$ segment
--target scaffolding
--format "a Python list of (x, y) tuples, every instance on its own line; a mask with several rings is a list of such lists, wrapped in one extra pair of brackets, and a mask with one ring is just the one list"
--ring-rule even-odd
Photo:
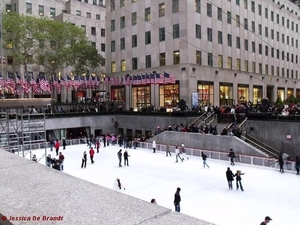
[(0, 149), (14, 153), (16, 153), (24, 157), (33, 149), (45, 148), (45, 154), (43, 157), (47, 155), (47, 142), (45, 120), (45, 110), (42, 110), (42, 113), (37, 113), (36, 108), (45, 108), (45, 106), (51, 103), (51, 99), (0, 99)]

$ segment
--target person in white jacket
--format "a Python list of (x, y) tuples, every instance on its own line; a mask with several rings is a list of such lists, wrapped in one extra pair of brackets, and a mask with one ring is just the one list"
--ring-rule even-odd
[(125, 190), (125, 188), (122, 183), (121, 184), (120, 178), (116, 178), (114, 184), (113, 189), (116, 191), (121, 191)]
[(156, 151), (156, 141), (154, 140), (152, 144), (153, 149), (153, 153), (157, 152)]
[(178, 157), (183, 163), (183, 160), (180, 155), (180, 151), (178, 147), (176, 145), (175, 148), (176, 160), (176, 164), (178, 161)]

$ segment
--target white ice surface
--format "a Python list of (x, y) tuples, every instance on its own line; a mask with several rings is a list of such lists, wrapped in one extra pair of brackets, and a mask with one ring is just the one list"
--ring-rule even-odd
[[(233, 190), (229, 190), (225, 174), (227, 168), (231, 162), (208, 159), (207, 163), (211, 167), (203, 169), (202, 158), (192, 156), (183, 162), (175, 163), (175, 156), (173, 152), (171, 157), (166, 157), (164, 152), (157, 151), (154, 155), (151, 150), (139, 149), (128, 149), (129, 155), (129, 167), (119, 167), (117, 153), (120, 148), (117, 146), (101, 147), (100, 153), (96, 153), (94, 158), (95, 164), (91, 165), (89, 156), (86, 170), (81, 168), (82, 153), (89, 150), (86, 145), (67, 146), (66, 150), (61, 150), (65, 157), (64, 172), (74, 176), (108, 188), (113, 189), (114, 180), (119, 177), (126, 189), (124, 193), (149, 202), (152, 198), (156, 199), (158, 204), (174, 210), (173, 201), (177, 186), (181, 188), (181, 213), (202, 219), (220, 225), (259, 225), (267, 215), (273, 219), (270, 224), (275, 225), (298, 224), (300, 192), (299, 190), (300, 176), (288, 172), (283, 174), (274, 169), (237, 163), (230, 167), (234, 173), (239, 170), (246, 174), (242, 176), (242, 183), (245, 191), (236, 190), (235, 185)], [(45, 149), (32, 151), (39, 158), (45, 153)], [(47, 154), (55, 155), (54, 151), (50, 152), (48, 147)], [(39, 162), (44, 164), (44, 158)]]

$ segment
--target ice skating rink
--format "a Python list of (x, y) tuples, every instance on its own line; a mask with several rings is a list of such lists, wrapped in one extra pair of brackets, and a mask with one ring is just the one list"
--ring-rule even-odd
[[(118, 176), (126, 189), (123, 193), (149, 202), (154, 197), (158, 204), (174, 210), (173, 201), (177, 186), (181, 188), (181, 213), (202, 219), (220, 225), (251, 225), (260, 224), (267, 215), (273, 219), (269, 224), (274, 225), (298, 224), (300, 190), (299, 192), (300, 176), (288, 172), (281, 174), (277, 170), (237, 163), (230, 167), (234, 174), (238, 169), (245, 173), (242, 177), (242, 183), (245, 191), (236, 190), (235, 181), (233, 190), (228, 189), (225, 173), (230, 163), (229, 161), (219, 161), (208, 158), (207, 162), (210, 168), (203, 169), (202, 158), (192, 156), (182, 162), (175, 163), (175, 156), (173, 152), (171, 157), (166, 157), (165, 152), (158, 151), (154, 154), (152, 150), (138, 149), (128, 149), (129, 156), (129, 166), (124, 166), (119, 168), (117, 153), (120, 148), (117, 146), (101, 147), (100, 153), (95, 153), (94, 162), (92, 166), (88, 156), (87, 169), (81, 169), (82, 152), (90, 149), (85, 145), (66, 146), (66, 150), (59, 149), (65, 155), (64, 172), (74, 176), (108, 188), (113, 189), (114, 181)], [(39, 158), (45, 153), (45, 149), (31, 151)], [(50, 152), (48, 147), (47, 153), (55, 157), (55, 152)], [(45, 160), (41, 159), (40, 163), (45, 164)]]

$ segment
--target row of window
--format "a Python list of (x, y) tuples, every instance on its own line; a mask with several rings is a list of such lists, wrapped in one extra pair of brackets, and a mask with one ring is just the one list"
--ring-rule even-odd
[[(298, 79), (298, 71), (289, 69), (281, 68), (280, 72), (280, 67), (276, 67), (276, 75), (275, 72), (275, 67), (270, 65), (266, 64), (263, 71), (263, 63), (258, 63), (258, 70), (256, 66), (257, 64), (256, 62), (251, 62), (251, 71), (249, 68), (249, 60), (244, 60), (244, 66), (243, 71), (268, 75), (274, 75), (287, 78)], [(242, 71), (241, 64), (241, 59), (236, 59), (236, 66), (237, 67), (233, 68), (232, 57), (227, 57), (227, 67), (224, 66), (224, 61), (222, 55), (218, 55), (218, 67), (223, 68), (232, 69)], [(173, 64), (180, 64), (180, 52), (181, 51), (177, 50), (173, 52)], [(166, 66), (166, 53), (159, 53), (159, 66)], [(151, 55), (145, 55), (145, 68), (152, 68), (152, 59)], [(138, 59), (139, 58), (135, 57), (131, 59), (132, 70), (138, 70)], [(196, 64), (202, 65), (202, 52), (197, 50), (196, 53)], [(214, 58), (212, 53), (207, 53), (207, 66), (213, 66), (213, 58)], [(124, 72), (128, 70), (126, 66), (126, 61), (124, 58), (121, 62), (121, 71)], [(115, 61), (111, 63), (111, 72), (113, 73), (117, 72), (117, 65)], [(270, 71), (269, 70), (270, 67)]]
[[(32, 3), (30, 3), (26, 2), (26, 13), (28, 14), (32, 14)], [(56, 15), (56, 9), (52, 7), (50, 7), (50, 17), (55, 17)], [(44, 6), (39, 5), (39, 7), (38, 5), (39, 15), (44, 16)]]
[[(105, 4), (105, 0), (92, 0), (92, 1), (92, 4), (95, 5), (104, 6)], [(86, 3), (90, 3), (88, 2), (91, 1), (91, 0), (77, 0), (77, 1)]]

